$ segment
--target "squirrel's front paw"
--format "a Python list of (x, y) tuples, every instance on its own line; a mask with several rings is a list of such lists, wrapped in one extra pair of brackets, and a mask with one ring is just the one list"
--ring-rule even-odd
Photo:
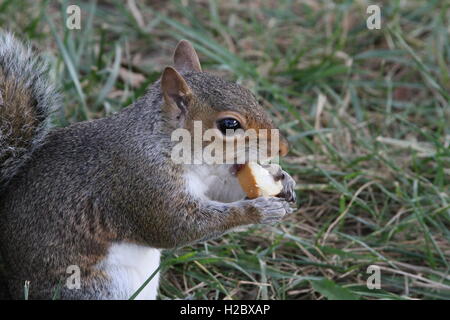
[(276, 197), (282, 198), (289, 202), (296, 203), (296, 198), (295, 187), (296, 183), (292, 177), (278, 165), (274, 164), (270, 164), (266, 168), (274, 178), (276, 182), (281, 180), (283, 188), (281, 192)]
[(260, 197), (249, 201), (252, 209), (256, 211), (258, 218), (256, 223), (267, 224), (278, 222), (287, 214), (294, 212), (290, 205), (286, 200), (282, 198), (270, 197)]
[(292, 177), (285, 171), (282, 170), (282, 182), (283, 188), (281, 192), (277, 197), (283, 198), (287, 201), (289, 202), (296, 203), (296, 198), (295, 187), (296, 183)]

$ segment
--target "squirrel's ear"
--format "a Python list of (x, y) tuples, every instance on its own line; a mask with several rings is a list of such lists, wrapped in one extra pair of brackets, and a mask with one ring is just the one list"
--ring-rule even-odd
[(188, 71), (193, 71), (202, 72), (201, 67), (198, 56), (195, 50), (189, 41), (185, 40), (181, 40), (178, 44), (175, 50), (174, 55), (174, 61), (175, 67), (179, 72)]
[(170, 67), (166, 67), (162, 74), (161, 83), (162, 92), (164, 97), (166, 110), (173, 114), (173, 115), (177, 115), (184, 114), (187, 112), (188, 100), (192, 93), (191, 89), (189, 87), (184, 79), (174, 68)]

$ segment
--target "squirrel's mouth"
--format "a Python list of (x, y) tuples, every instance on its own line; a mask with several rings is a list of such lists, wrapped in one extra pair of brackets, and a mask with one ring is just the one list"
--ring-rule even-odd
[[(236, 176), (239, 171), (244, 168), (245, 164), (233, 164), (229, 169), (231, 174), (235, 176)], [(258, 164), (262, 166), (268, 165), (270, 163), (270, 159), (269, 161), (265, 160), (267, 161), (257, 161)]]
[(235, 176), (236, 176), (239, 171), (246, 165), (244, 164), (233, 164), (230, 168), (230, 173)]

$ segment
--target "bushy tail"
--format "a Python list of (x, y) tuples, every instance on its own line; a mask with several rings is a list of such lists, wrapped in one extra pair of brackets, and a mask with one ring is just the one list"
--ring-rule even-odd
[(11, 34), (0, 30), (0, 187), (4, 186), (19, 170), (24, 163), (43, 140), (49, 127), (49, 115), (59, 103), (58, 96), (47, 78), (47, 66), (42, 59), (34, 54), (28, 45), (24, 45)]

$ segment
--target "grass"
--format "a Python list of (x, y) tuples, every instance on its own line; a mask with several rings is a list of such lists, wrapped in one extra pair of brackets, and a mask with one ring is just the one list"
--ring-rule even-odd
[[(204, 69), (237, 81), (255, 92), (289, 139), (291, 151), (282, 164), (298, 181), (299, 209), (281, 224), (268, 227), (259, 226), (199, 245), (165, 253), (160, 298), (230, 299), (450, 299), (450, 106), (450, 4), (444, 1), (382, 1), (382, 26), (381, 30), (367, 30), (366, 23), (368, 1), (194, 1), (127, 1), (69, 2), (79, 4), (82, 11), (82, 30), (69, 30), (64, 28), (66, 1), (21, 2), (5, 0), (0, 5), (0, 25), (29, 40), (47, 56), (52, 65), (52, 76), (61, 85), (66, 107), (54, 116), (55, 125), (64, 126), (77, 121), (102, 117), (125, 107), (142, 94), (147, 86), (158, 78), (164, 66), (171, 64), (171, 52), (179, 39), (185, 38), (193, 43), (200, 54)], [(366, 285), (368, 265), (379, 265), (381, 273), (381, 289), (369, 290)]]

